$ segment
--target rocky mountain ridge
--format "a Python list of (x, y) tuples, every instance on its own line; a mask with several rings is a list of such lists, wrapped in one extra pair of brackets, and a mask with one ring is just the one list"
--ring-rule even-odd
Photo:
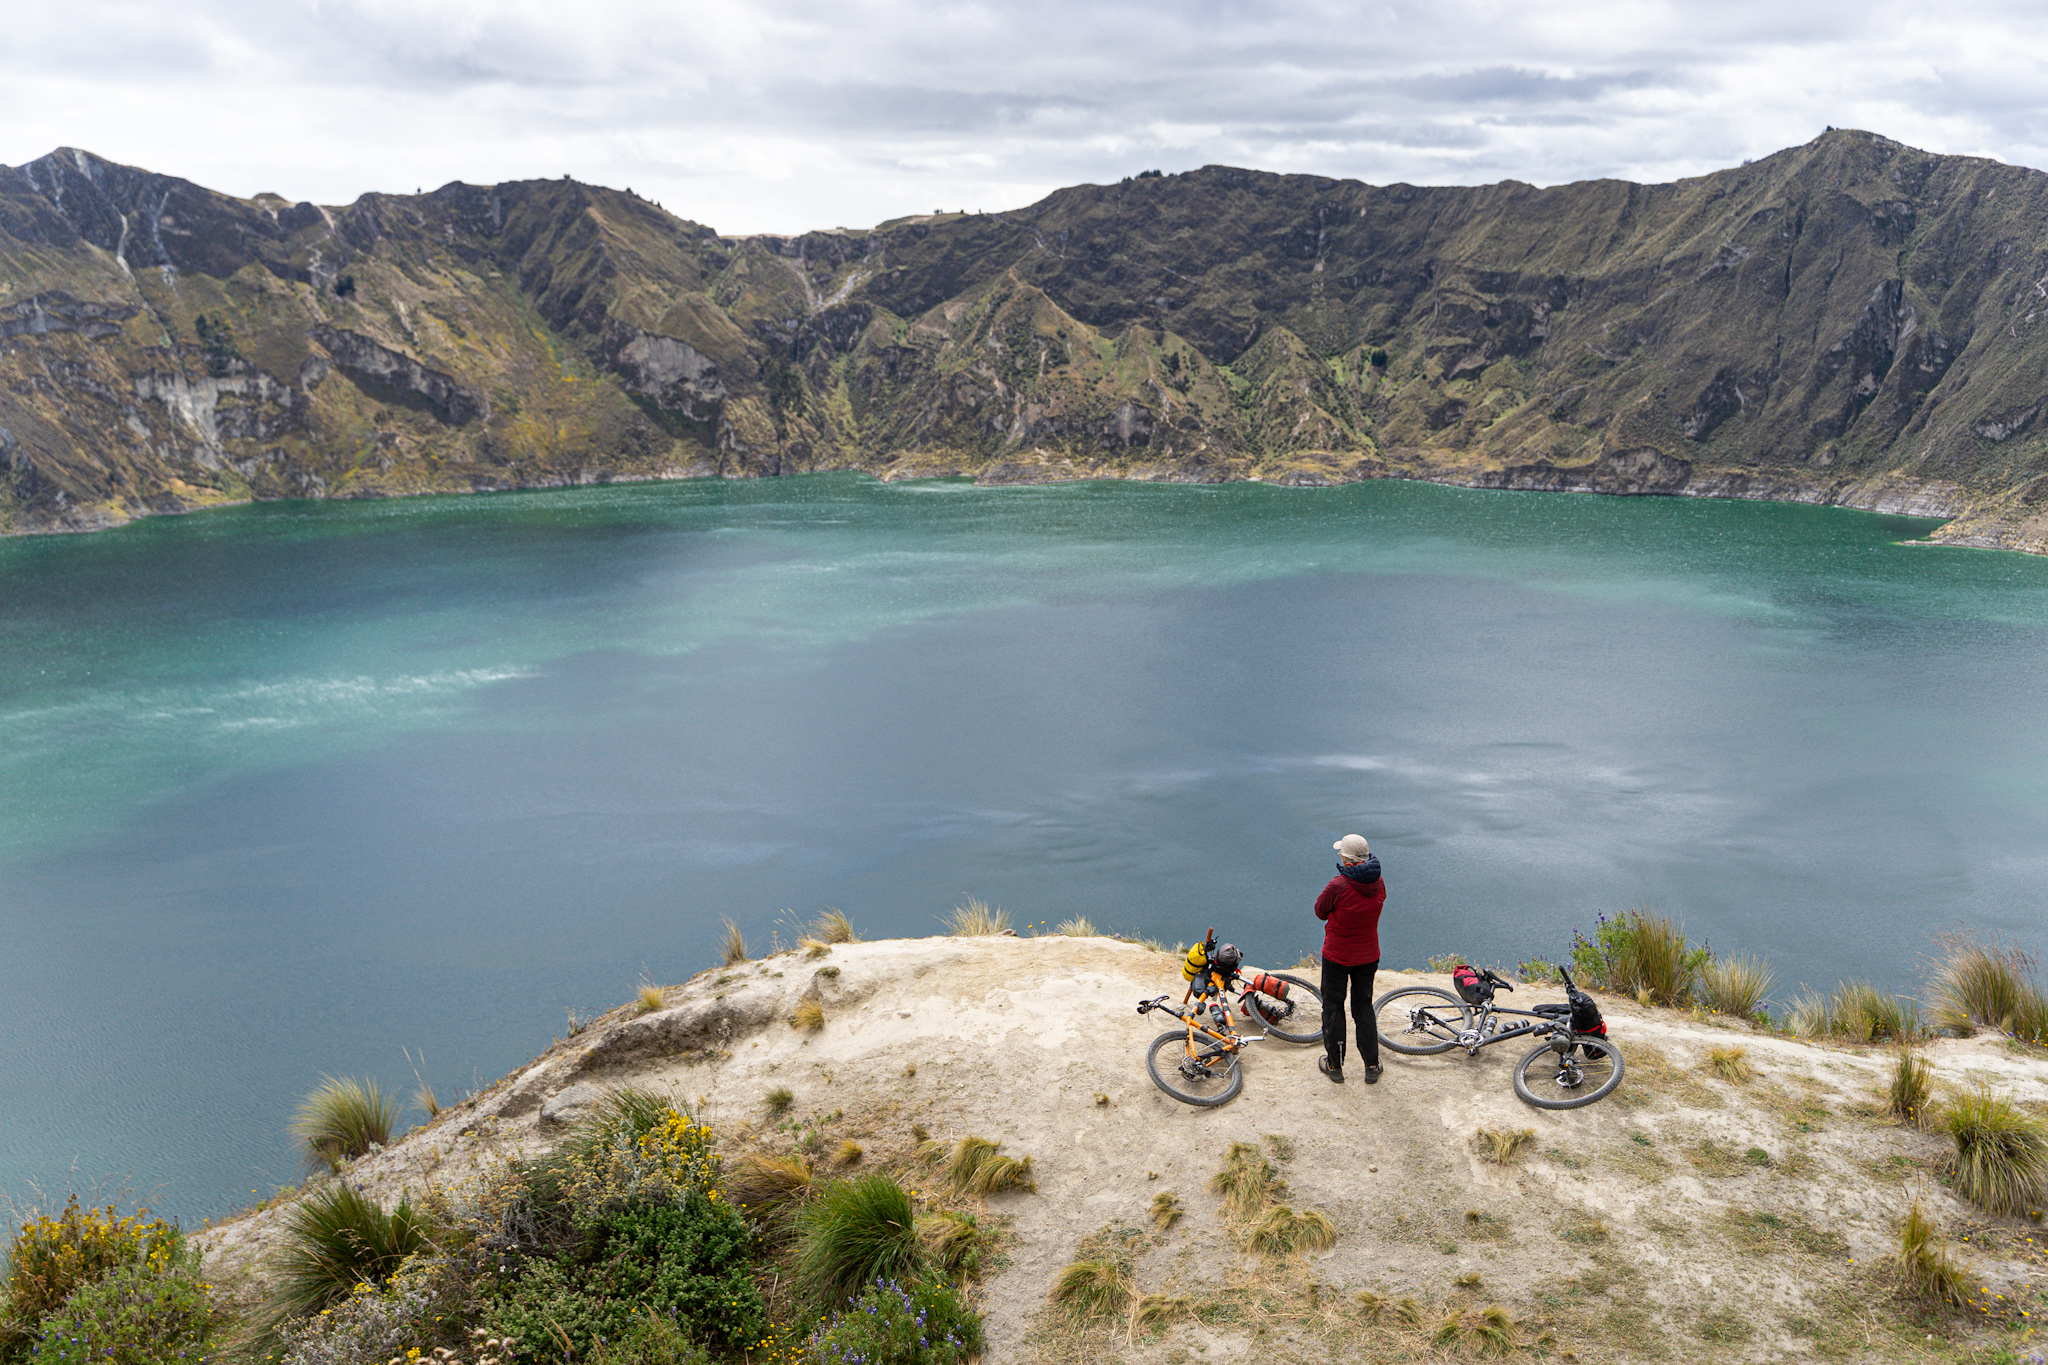
[(1834, 131), (1746, 166), (1667, 185), (1392, 187), (1220, 167), (1063, 190), (1016, 212), (914, 216), (866, 230), (727, 238), (634, 195), (560, 179), (364, 197), (345, 207), (231, 196), (67, 148), (0, 174), (0, 530), (65, 531), (246, 498), (398, 495), (657, 478), (861, 469), (885, 478), (967, 475), (992, 483), (1099, 477), (1328, 483), (1392, 475), (1496, 487), (1792, 499), (1951, 517), (1938, 540), (2047, 551), (2048, 174), (1977, 159), (1930, 155), (1864, 132)]

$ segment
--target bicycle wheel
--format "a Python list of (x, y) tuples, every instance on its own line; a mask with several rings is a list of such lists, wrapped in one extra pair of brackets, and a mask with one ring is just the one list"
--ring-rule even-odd
[(1407, 1055), (1434, 1055), (1455, 1047), (1458, 1034), (1471, 1026), (1471, 1010), (1457, 996), (1437, 988), (1409, 987), (1389, 992), (1375, 1001), (1375, 1019), (1381, 1042), (1388, 1050)]
[[(1153, 1081), (1172, 1098), (1201, 1107), (1219, 1106), (1236, 1097), (1243, 1086), (1239, 1055), (1235, 1053), (1201, 1062), (1189, 1057), (1187, 1050), (1188, 1035), (1184, 1028), (1160, 1034), (1151, 1044), (1146, 1055), (1146, 1067)], [(1198, 1033), (1194, 1038), (1198, 1052), (1211, 1044)]]
[(1294, 974), (1271, 973), (1274, 978), (1288, 984), (1287, 999), (1283, 1003), (1261, 993), (1247, 993), (1245, 998), (1250, 1005), (1253, 1016), (1261, 1021), (1271, 1036), (1282, 1041), (1304, 1044), (1321, 1042), (1325, 1033), (1319, 990)]
[(1624, 1068), (1621, 1056), (1609, 1040), (1591, 1035), (1575, 1035), (1575, 1046), (1571, 1053), (1558, 1054), (1549, 1042), (1541, 1043), (1520, 1060), (1513, 1073), (1513, 1088), (1520, 1099), (1536, 1107), (1555, 1110), (1577, 1108), (1596, 1102), (1613, 1092), (1622, 1079)]

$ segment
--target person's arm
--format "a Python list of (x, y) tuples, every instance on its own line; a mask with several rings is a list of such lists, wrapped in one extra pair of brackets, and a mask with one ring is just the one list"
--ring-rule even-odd
[(1319, 920), (1328, 921), (1336, 905), (1336, 887), (1334, 882), (1325, 887), (1315, 902), (1315, 914)]

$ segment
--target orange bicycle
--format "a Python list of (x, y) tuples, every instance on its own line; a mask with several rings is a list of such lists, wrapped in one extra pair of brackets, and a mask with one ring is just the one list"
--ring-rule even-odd
[[(1175, 1099), (1202, 1107), (1215, 1107), (1235, 1098), (1242, 1088), (1240, 1057), (1245, 1045), (1270, 1038), (1297, 1043), (1320, 1042), (1323, 1034), (1320, 993), (1306, 982), (1288, 974), (1243, 973), (1241, 955), (1232, 944), (1216, 945), (1213, 927), (1203, 942), (1190, 950), (1182, 973), (1189, 983), (1182, 1002), (1174, 1005), (1165, 994), (1137, 1004), (1140, 1015), (1162, 1010), (1182, 1020), (1182, 1027), (1160, 1034), (1147, 1049), (1146, 1067), (1155, 1084)], [(1246, 1035), (1236, 1031), (1228, 1003), (1235, 992), (1239, 1012), (1266, 1025), (1264, 1033)]]

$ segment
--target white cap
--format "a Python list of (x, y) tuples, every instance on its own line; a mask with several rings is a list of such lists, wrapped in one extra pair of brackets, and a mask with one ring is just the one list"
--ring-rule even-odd
[(1345, 860), (1362, 861), (1370, 855), (1369, 843), (1364, 837), (1356, 834), (1348, 834), (1331, 846)]

